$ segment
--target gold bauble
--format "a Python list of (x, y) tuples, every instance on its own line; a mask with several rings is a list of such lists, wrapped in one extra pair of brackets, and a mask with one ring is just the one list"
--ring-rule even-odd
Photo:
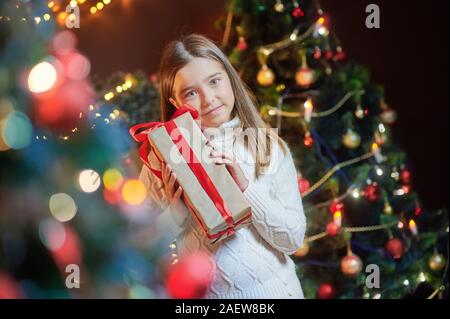
[(445, 267), (446, 263), (445, 257), (441, 254), (437, 253), (434, 253), (430, 258), (428, 262), (429, 268), (434, 271), (439, 271), (443, 269)]
[(295, 75), (295, 79), (297, 84), (302, 87), (304, 88), (308, 88), (312, 83), (314, 83), (316, 75), (315, 71), (307, 66), (303, 66), (298, 69), (298, 70)]
[(342, 141), (344, 145), (348, 148), (353, 149), (357, 148), (360, 144), (361, 142), (361, 138), (358, 133), (357, 133), (351, 129), (348, 129), (347, 133), (344, 134), (342, 138)]
[(274, 5), (274, 10), (280, 13), (283, 12), (284, 8), (284, 6), (282, 2), (279, 2)]
[(388, 125), (392, 125), (396, 121), (397, 117), (397, 113), (393, 110), (392, 109), (388, 109), (381, 112), (380, 117), (383, 123)]
[(303, 244), (303, 246), (297, 250), (294, 254), (295, 257), (302, 257), (307, 255), (310, 249), (308, 243), (305, 241)]
[(273, 71), (266, 65), (264, 65), (260, 70), (257, 75), (257, 82), (262, 86), (268, 86), (272, 85), (275, 79), (275, 75)]

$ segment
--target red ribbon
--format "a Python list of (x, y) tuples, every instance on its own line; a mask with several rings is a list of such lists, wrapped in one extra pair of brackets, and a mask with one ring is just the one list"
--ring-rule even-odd
[[(161, 172), (151, 167), (148, 161), (148, 155), (151, 145), (148, 140), (148, 133), (159, 127), (164, 126), (167, 132), (192, 171), (197, 178), (202, 187), (208, 195), (228, 225), (227, 229), (212, 235), (208, 233), (198, 217), (196, 210), (191, 207), (197, 220), (209, 238), (216, 238), (218, 239), (225, 234), (230, 235), (235, 232), (235, 227), (250, 217), (250, 214), (235, 224), (227, 206), (201, 163), (199, 162), (191, 148), (180, 132), (174, 120), (177, 117), (189, 111), (194, 119), (198, 119), (198, 111), (188, 105), (184, 105), (178, 108), (171, 119), (167, 122), (153, 122), (134, 125), (129, 131), (132, 137), (138, 142), (142, 143), (139, 149), (139, 154), (145, 165), (160, 179), (162, 179)], [(177, 136), (179, 140), (175, 140), (174, 136)], [(188, 153), (181, 150), (188, 150)]]
[[(151, 167), (148, 161), (148, 155), (151, 148), (148, 138), (148, 133), (159, 127), (163, 126), (165, 122), (150, 122), (146, 123), (143, 123), (132, 126), (129, 130), (130, 134), (134, 140), (141, 144), (139, 148), (139, 153), (140, 157), (146, 166), (150, 169), (152, 173), (160, 179), (162, 179), (162, 175), (161, 172)], [(172, 121), (177, 117), (187, 112), (190, 112), (193, 118), (197, 119), (199, 114), (197, 110), (187, 105), (184, 105), (176, 110), (170, 121)]]

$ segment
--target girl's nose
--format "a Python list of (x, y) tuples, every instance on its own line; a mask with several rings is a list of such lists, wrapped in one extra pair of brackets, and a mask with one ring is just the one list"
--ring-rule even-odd
[(203, 103), (205, 107), (208, 107), (210, 105), (214, 105), (215, 100), (215, 96), (213, 91), (208, 89), (205, 89), (204, 92), (204, 99)]

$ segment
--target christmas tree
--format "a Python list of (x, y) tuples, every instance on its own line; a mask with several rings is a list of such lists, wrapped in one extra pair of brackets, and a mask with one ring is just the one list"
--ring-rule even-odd
[(299, 186), (308, 223), (307, 237), (302, 248), (293, 255), (303, 287), (307, 298), (392, 298), (423, 297), (436, 298), (447, 294), (448, 215), (446, 210), (431, 211), (422, 205), (412, 186), (412, 178), (406, 155), (395, 144), (390, 133), (390, 126), (396, 121), (396, 112), (385, 103), (383, 87), (371, 83), (369, 70), (349, 59), (332, 29), (329, 16), (316, 0), (293, 1), (269, 0), (232, 0), (227, 3), (227, 16), (217, 22), (224, 29), (223, 48), (242, 77), (259, 99), (261, 115), (289, 144), (297, 163)]

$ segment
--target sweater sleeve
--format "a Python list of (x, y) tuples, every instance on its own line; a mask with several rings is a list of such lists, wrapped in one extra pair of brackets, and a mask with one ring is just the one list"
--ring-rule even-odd
[(288, 254), (292, 254), (303, 245), (306, 228), (306, 220), (297, 181), (297, 174), (292, 156), (288, 150), (286, 155), (281, 159), (280, 164), (273, 174), (265, 174), (255, 181), (251, 181), (244, 193), (249, 202), (252, 209), (252, 220), (255, 227), (258, 232), (271, 246), (280, 251)]
[(152, 174), (149, 168), (144, 164), (140, 174), (139, 179), (145, 186), (148, 192), (149, 197), (148, 200), (148, 207), (151, 212), (155, 212), (158, 215), (156, 219), (156, 226), (160, 234), (169, 240), (174, 240), (181, 232), (183, 230), (186, 223), (189, 212), (185, 205), (181, 206), (185, 209), (180, 212), (173, 210), (166, 200), (164, 192), (162, 190), (162, 182)]

